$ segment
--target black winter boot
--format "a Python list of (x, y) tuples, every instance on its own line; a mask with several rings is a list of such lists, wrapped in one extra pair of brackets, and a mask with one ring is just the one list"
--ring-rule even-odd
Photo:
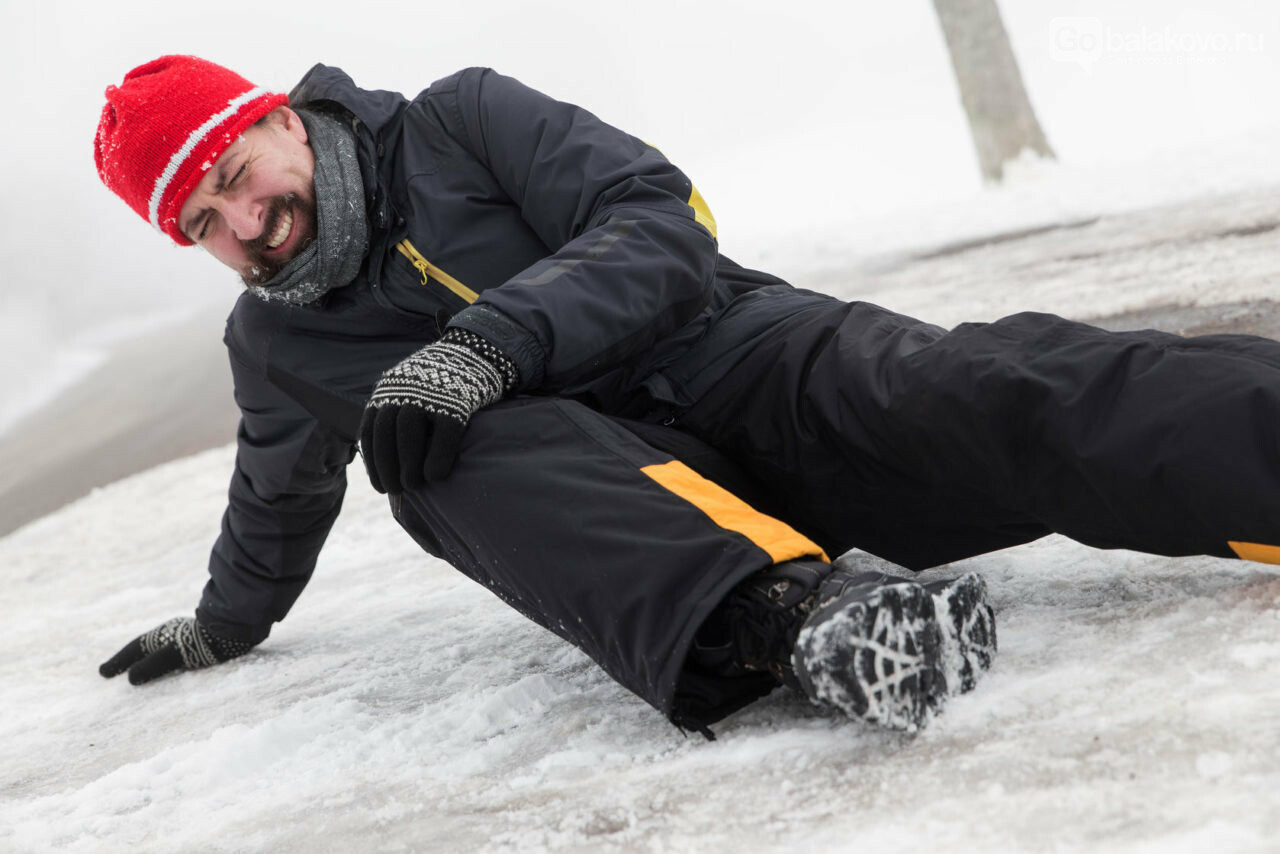
[(897, 729), (916, 730), (944, 705), (947, 696), (971, 690), (980, 672), (988, 668), (996, 648), (995, 615), (987, 600), (985, 583), (976, 573), (923, 585), (871, 568), (887, 564), (874, 556), (858, 553), (833, 566), (813, 559), (785, 562), (755, 573), (736, 586), (699, 631), (691, 655), (697, 666), (721, 676), (738, 676), (752, 672), (767, 672), (819, 705), (832, 705), (853, 717)]
[(735, 677), (751, 672), (768, 672), (781, 683), (800, 691), (791, 664), (791, 655), (799, 629), (813, 607), (819, 586), (832, 572), (830, 564), (814, 559), (803, 559), (773, 565), (746, 578), (735, 587), (699, 630), (690, 654), (699, 668), (719, 676)]
[(987, 598), (987, 589), (983, 578), (975, 573), (968, 573), (957, 578), (930, 582), (923, 586), (933, 596), (936, 613), (942, 629), (942, 657), (949, 693), (954, 694), (967, 692), (973, 689), (980, 674), (989, 668), (997, 647), (996, 625), (994, 612)]
[(937, 621), (933, 596), (920, 585), (878, 572), (836, 569), (821, 586), (816, 604), (798, 634), (792, 657), (794, 671), (804, 693), (816, 704), (834, 706), (850, 716), (891, 728), (913, 731), (923, 726), (947, 698), (947, 686), (942, 664), (942, 630)]

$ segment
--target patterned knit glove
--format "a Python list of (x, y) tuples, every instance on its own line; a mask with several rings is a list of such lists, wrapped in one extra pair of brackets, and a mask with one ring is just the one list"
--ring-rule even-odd
[(411, 355), (381, 376), (366, 407), (360, 427), (361, 450), (372, 485), (379, 493), (399, 493), (421, 487), (426, 481), (442, 479), (449, 475), (460, 448), (465, 427), (474, 412), (498, 400), (517, 384), (518, 373), (514, 363), (481, 337), (462, 329), (449, 328), (440, 340)]
[(225, 638), (213, 633), (192, 617), (178, 617), (170, 620), (158, 627), (136, 638), (100, 667), (99, 672), (104, 677), (111, 678), (127, 670), (130, 684), (139, 685), (175, 671), (200, 669), (238, 657), (249, 651), (254, 644)]

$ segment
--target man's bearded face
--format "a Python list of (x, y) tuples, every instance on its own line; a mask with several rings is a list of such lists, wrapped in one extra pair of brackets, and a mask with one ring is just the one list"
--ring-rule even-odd
[(267, 282), (315, 239), (317, 230), (314, 184), (314, 157), (300, 118), (288, 107), (280, 107), (249, 129), (221, 155), (184, 204), (179, 215), (179, 227), (191, 239), (224, 264), (235, 269), (247, 286)]
[[(265, 225), (259, 237), (242, 242), (249, 262), (249, 267), (241, 276), (246, 286), (262, 285), (271, 279), (315, 239), (317, 229), (316, 206), (313, 200), (291, 193), (271, 199), (265, 218)], [(280, 252), (286, 246), (294, 247), (289, 253)], [(299, 240), (293, 240), (294, 232), (298, 234)]]

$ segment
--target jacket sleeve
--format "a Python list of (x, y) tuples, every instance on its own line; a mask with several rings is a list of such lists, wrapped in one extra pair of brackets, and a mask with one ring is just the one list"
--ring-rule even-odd
[(713, 217), (688, 178), (655, 148), (611, 126), (581, 108), (552, 99), (490, 69), (467, 69), (429, 90), (429, 96), (455, 100), (440, 111), (450, 131), (489, 171), (552, 253), (498, 287), (485, 290), (475, 304), (454, 316), (451, 323), (486, 337), (517, 363), (523, 390), (555, 390), (602, 373), (642, 351), (694, 317), (710, 301), (718, 252)]
[(229, 491), (229, 501), (209, 563), (210, 576), (197, 611), (201, 621), (229, 637), (256, 643), (268, 636), (273, 623), (283, 619), (309, 580), (321, 548), (340, 510), (346, 486), (345, 466), (353, 457), (353, 446), (321, 424), (253, 368), (238, 359), (233, 348), (231, 360), (237, 400), (242, 416), (237, 435), (237, 455)]

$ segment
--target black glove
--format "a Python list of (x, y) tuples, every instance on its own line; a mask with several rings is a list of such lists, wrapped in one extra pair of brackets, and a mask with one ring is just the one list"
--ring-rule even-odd
[(192, 670), (210, 666), (246, 654), (255, 644), (230, 639), (217, 635), (191, 617), (178, 617), (170, 620), (133, 640), (99, 668), (101, 676), (111, 678), (128, 669), (130, 684), (139, 685), (178, 670)]
[(446, 478), (456, 460), (466, 425), (474, 412), (502, 398), (517, 383), (518, 373), (515, 364), (483, 338), (465, 330), (450, 327), (439, 341), (423, 348), (384, 373), (367, 404), (360, 427), (361, 451), (372, 485), (380, 493), (398, 493), (420, 487), (427, 481)]

